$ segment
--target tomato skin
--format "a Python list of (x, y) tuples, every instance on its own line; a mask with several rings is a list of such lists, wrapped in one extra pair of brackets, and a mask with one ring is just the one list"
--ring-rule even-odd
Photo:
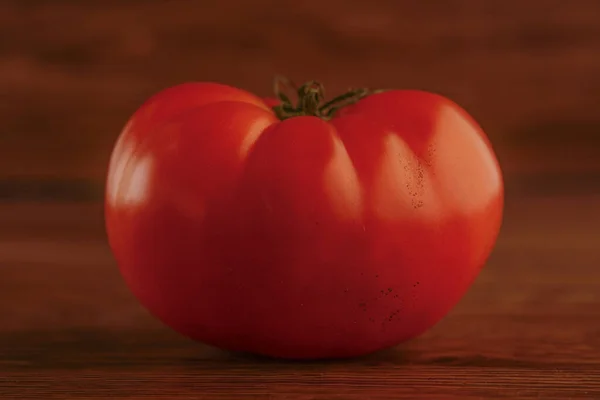
[(426, 92), (397, 90), (372, 95), (340, 111), (331, 121), (305, 116), (279, 121), (264, 101), (249, 93), (222, 85), (198, 83), (181, 85), (156, 94), (133, 115), (117, 142), (109, 168), (105, 209), (108, 238), (125, 281), (142, 305), (167, 325), (188, 337), (220, 348), (286, 358), (304, 359), (353, 357), (389, 347), (423, 333), (447, 314), (473, 283), (491, 251), (502, 223), (503, 186), (500, 168), (485, 134), (466, 112), (446, 98)]
[(269, 107), (272, 108), (280, 104), (280, 100), (270, 97), (266, 97), (268, 98), (263, 98), (263, 102)]

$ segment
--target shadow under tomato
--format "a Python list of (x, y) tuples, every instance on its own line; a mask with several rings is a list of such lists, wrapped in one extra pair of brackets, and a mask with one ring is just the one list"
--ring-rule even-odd
[[(346, 365), (378, 365), (384, 363), (392, 363), (396, 365), (411, 365), (414, 361), (410, 351), (405, 349), (401, 345), (391, 348), (385, 349), (366, 355), (356, 357), (336, 358), (310, 359), (290, 359), (273, 357), (264, 355), (240, 352), (233, 352), (224, 350), (214, 349), (213, 357), (215, 356), (225, 361), (242, 364), (257, 364), (267, 366), (276, 366), (280, 367), (291, 366), (295, 367), (302, 366), (316, 366), (320, 365), (325, 366)], [(207, 361), (206, 357), (187, 357), (182, 360), (186, 365), (198, 365)]]

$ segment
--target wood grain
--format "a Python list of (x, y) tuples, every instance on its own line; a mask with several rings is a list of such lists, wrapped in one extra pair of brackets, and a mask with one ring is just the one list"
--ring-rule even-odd
[(292, 363), (227, 353), (183, 339), (158, 323), (139, 307), (121, 280), (104, 238), (100, 204), (0, 204), (0, 369), (0, 398), (5, 399), (352, 399), (474, 399), (502, 398), (519, 399), (600, 399), (600, 298), (599, 195), (580, 195), (511, 197), (507, 200), (506, 221), (495, 252), (476, 283), (456, 309), (436, 327), (418, 339), (367, 357), (344, 361)]
[[(0, 400), (63, 399), (469, 399), (600, 399), (600, 160), (596, 154), (600, 144), (598, 106), (600, 98), (600, 3), (596, 0), (507, 0), (503, 1), (451, 0), (435, 3), (404, 0), (307, 0), (283, 7), (281, 0), (228, 1), (6, 0), (0, 1), (0, 37), (11, 39), (0, 42), (0, 204)], [(129, 115), (153, 92), (177, 83), (192, 80), (221, 81), (267, 96), (273, 74), (283, 73), (297, 80), (320, 78), (331, 95), (352, 86), (419, 88), (447, 95), (465, 107), (484, 127), (495, 147), (507, 177), (506, 221), (495, 251), (475, 285), (448, 317), (420, 338), (364, 358), (344, 361), (291, 363), (222, 352), (177, 336), (148, 315), (137, 303), (123, 283), (105, 241), (101, 204), (82, 201), (100, 199), (110, 149)], [(39, 203), (60, 199), (63, 203)]]

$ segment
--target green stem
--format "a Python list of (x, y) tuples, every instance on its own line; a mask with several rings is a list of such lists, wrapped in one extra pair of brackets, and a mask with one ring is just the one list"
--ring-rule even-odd
[[(274, 91), (281, 104), (277, 105), (273, 109), (279, 119), (283, 120), (298, 116), (315, 116), (327, 120), (331, 119), (335, 113), (342, 108), (355, 103), (372, 94), (379, 93), (384, 90), (355, 89), (336, 97), (330, 101), (324, 102), (325, 96), (325, 91), (323, 85), (316, 81), (310, 81), (298, 87), (290, 79), (280, 76), (276, 76), (274, 83)], [(297, 102), (295, 106), (286, 92), (295, 94), (297, 98)]]

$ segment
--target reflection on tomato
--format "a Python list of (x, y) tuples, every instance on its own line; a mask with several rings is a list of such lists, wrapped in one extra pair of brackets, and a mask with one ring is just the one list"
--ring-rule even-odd
[(494, 246), (502, 220), (503, 184), (499, 166), (484, 132), (465, 111), (445, 97), (421, 91), (393, 90), (373, 94), (359, 91), (323, 107), (321, 86), (312, 82), (301, 87), (297, 108), (281, 95), (282, 103), (267, 102), (243, 90), (215, 83), (191, 83), (172, 87), (153, 96), (133, 114), (119, 138), (110, 161), (106, 197), (106, 223), (110, 244), (128, 287), (150, 312), (173, 329), (196, 340), (225, 349), (288, 358), (327, 358), (357, 356), (398, 344), (429, 329), (453, 308), (475, 279)]

